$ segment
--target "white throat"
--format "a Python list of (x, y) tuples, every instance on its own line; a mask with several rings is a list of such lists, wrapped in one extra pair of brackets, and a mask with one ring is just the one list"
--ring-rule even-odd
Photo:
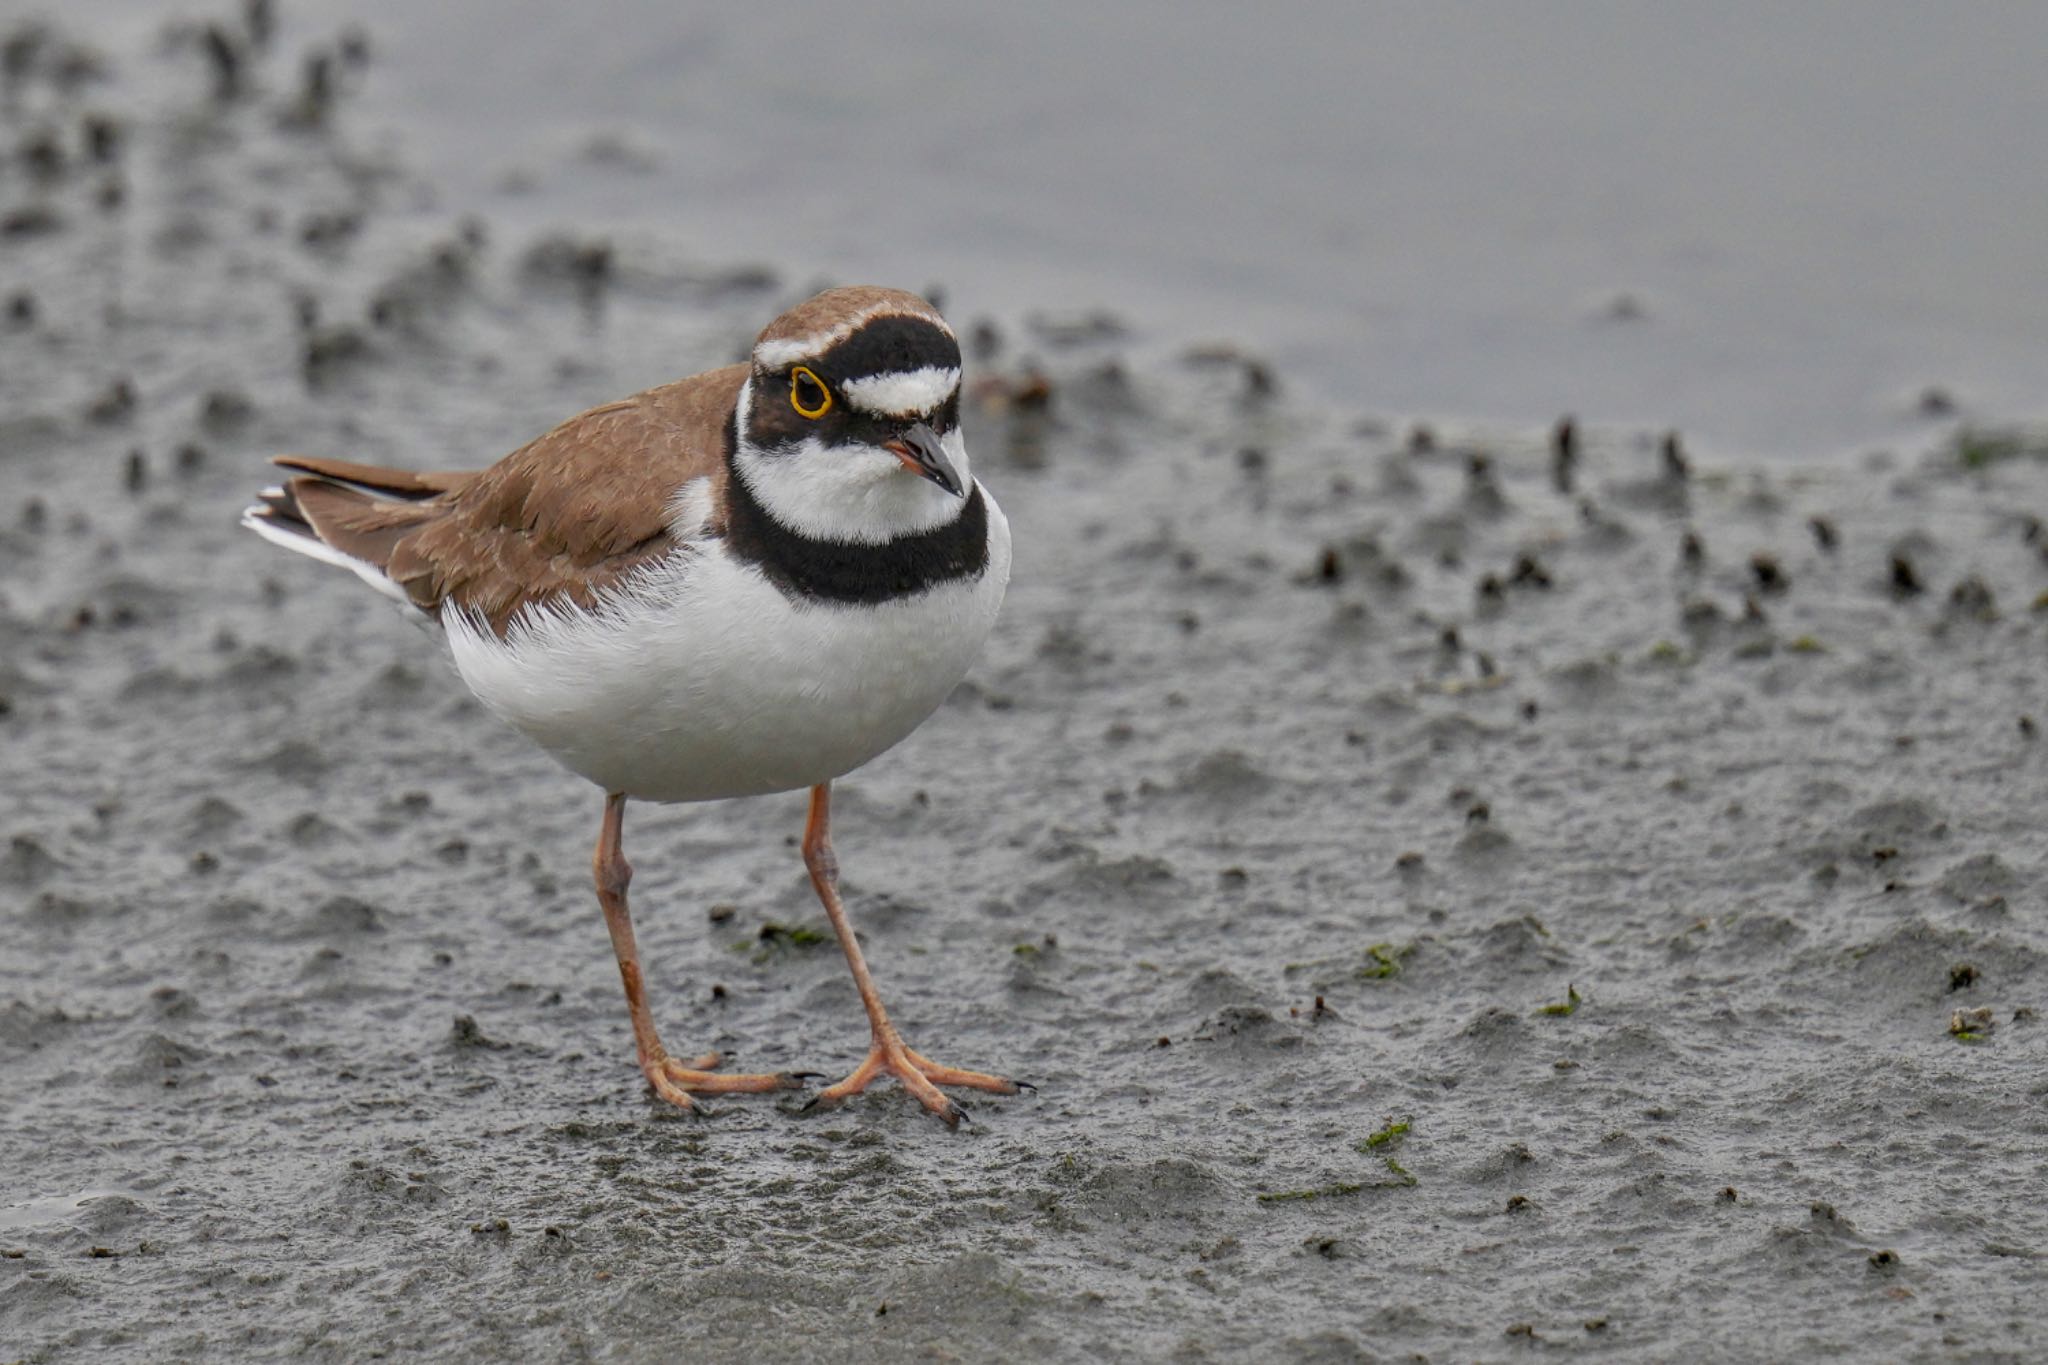
[[(827, 446), (812, 436), (796, 448), (767, 453), (747, 444), (752, 387), (749, 379), (738, 399), (735, 471), (768, 514), (787, 529), (814, 540), (875, 545), (937, 528), (955, 520), (963, 512), (966, 500), (905, 469), (897, 455), (876, 445)], [(972, 491), (972, 477), (961, 431), (957, 427), (942, 438), (942, 448), (967, 489)]]

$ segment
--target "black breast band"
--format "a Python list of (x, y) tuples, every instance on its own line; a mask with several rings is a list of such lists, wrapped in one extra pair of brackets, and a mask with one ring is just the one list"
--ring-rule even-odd
[(978, 484), (971, 491), (958, 517), (944, 525), (874, 545), (810, 539), (775, 520), (753, 494), (732, 456), (735, 435), (729, 427), (726, 493), (726, 541), (734, 556), (761, 569), (785, 594), (793, 598), (846, 603), (877, 603), (912, 596), (944, 583), (980, 577), (988, 562), (987, 508)]

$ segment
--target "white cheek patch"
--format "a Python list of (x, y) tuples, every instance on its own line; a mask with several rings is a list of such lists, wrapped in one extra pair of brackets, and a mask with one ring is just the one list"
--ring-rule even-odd
[[(736, 472), (769, 515), (786, 528), (813, 540), (855, 544), (879, 544), (946, 525), (961, 515), (965, 501), (924, 478), (906, 472), (896, 455), (879, 447), (863, 445), (827, 447), (812, 437), (799, 445), (765, 454), (743, 444), (735, 456)], [(957, 432), (950, 432), (944, 446), (964, 478), (969, 478)]]
[(907, 417), (927, 414), (937, 409), (957, 390), (961, 376), (958, 368), (927, 366), (916, 370), (882, 373), (845, 381), (840, 388), (849, 405), (873, 415), (885, 417)]

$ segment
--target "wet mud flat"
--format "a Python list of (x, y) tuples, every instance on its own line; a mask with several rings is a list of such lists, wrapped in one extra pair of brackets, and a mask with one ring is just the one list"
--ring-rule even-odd
[[(282, 448), (421, 467), (486, 462), (580, 407), (726, 360), (811, 281), (581, 224), (515, 241), (437, 205), (394, 150), (358, 133), (350, 92), (375, 46), (340, 32), (295, 49), (222, 18), (121, 55), (54, 27), (6, 37), (0, 263), (0, 1360), (850, 1357), (1510, 1360), (1540, 1350), (1671, 1358), (2035, 1358), (2045, 1349), (2043, 1152), (2048, 442), (2024, 428), (1932, 422), (1922, 445), (1820, 467), (1711, 456), (1653, 429), (1424, 427), (1311, 406), (1252, 356), (1161, 344), (1112, 317), (971, 320), (970, 450), (1018, 537), (1011, 601), (984, 663), (922, 733), (846, 783), (836, 809), (851, 912), (909, 1040), (940, 1059), (1034, 1080), (1033, 1097), (963, 1096), (974, 1122), (953, 1134), (887, 1088), (826, 1114), (762, 1100), (673, 1113), (644, 1092), (586, 867), (600, 800), (480, 711), (420, 634), (342, 576), (282, 557), (233, 525), (265, 455)], [(631, 814), (629, 841), (651, 990), (669, 1041), (762, 1068), (849, 1070), (866, 1045), (858, 1004), (801, 873), (795, 797)]]

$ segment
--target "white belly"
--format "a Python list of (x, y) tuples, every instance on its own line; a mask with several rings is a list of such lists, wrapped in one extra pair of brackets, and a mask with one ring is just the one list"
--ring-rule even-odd
[(980, 578), (940, 586), (910, 599), (874, 605), (795, 601), (713, 541), (636, 581), (631, 592), (598, 614), (559, 615), (515, 631), (509, 643), (448, 614), (447, 633), (456, 666), (471, 689), (487, 706), (572, 770), (611, 792), (659, 802), (710, 800), (805, 788), (846, 774), (898, 743), (934, 711), (971, 666), (997, 616), (1011, 567), (1008, 523), (984, 490), (990, 529), (988, 564)]

